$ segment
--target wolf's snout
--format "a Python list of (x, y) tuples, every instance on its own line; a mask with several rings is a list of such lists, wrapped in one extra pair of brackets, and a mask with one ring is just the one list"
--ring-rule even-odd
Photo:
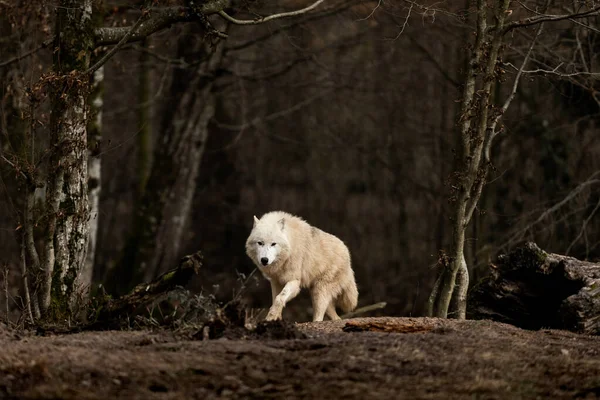
[(262, 257), (260, 261), (261, 261), (262, 265), (265, 266), (267, 265), (269, 260), (268, 259), (267, 257)]

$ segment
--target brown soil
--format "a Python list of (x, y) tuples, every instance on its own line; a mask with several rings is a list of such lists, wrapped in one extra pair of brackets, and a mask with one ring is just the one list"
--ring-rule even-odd
[(527, 331), (507, 325), (485, 321), (451, 321), (430, 319), (366, 318), (350, 321), (369, 322), (373, 326), (384, 326), (387, 332), (345, 332), (341, 329), (347, 321), (297, 324), (303, 339), (223, 339), (206, 341), (186, 339), (171, 332), (125, 331), (93, 332), (51, 336), (17, 336), (7, 331), (0, 332), (0, 397), (34, 399), (181, 399), (247, 398), (426, 399), (480, 398), (486, 399), (600, 398), (600, 338), (553, 330)]

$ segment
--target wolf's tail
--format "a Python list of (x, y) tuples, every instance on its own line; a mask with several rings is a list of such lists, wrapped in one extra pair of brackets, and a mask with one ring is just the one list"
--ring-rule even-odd
[(352, 311), (356, 308), (358, 299), (358, 290), (354, 279), (351, 279), (347, 286), (344, 287), (343, 290), (338, 299), (337, 304), (343, 311), (347, 313)]

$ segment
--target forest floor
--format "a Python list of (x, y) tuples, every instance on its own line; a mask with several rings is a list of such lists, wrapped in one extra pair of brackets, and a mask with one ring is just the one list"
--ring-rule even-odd
[[(508, 325), (485, 321), (463, 321), (416, 318), (357, 318), (356, 319), (332, 322), (292, 324), (286, 325), (303, 338), (278, 340), (267, 334), (244, 339), (195, 340), (170, 331), (111, 331), (53, 335), (18, 334), (5, 329), (0, 334), (0, 397), (30, 399), (134, 399), (291, 398), (340, 399), (547, 399), (600, 398), (600, 338), (555, 330), (526, 331)], [(341, 329), (349, 322), (355, 324), (369, 323), (395, 332), (347, 332)]]

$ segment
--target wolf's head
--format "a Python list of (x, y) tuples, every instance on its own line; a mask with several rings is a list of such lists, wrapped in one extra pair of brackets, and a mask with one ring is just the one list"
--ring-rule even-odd
[(289, 242), (286, 233), (285, 218), (277, 220), (265, 219), (260, 220), (254, 215), (254, 225), (246, 243), (246, 253), (258, 267), (265, 267), (279, 264), (284, 261), (289, 257)]

